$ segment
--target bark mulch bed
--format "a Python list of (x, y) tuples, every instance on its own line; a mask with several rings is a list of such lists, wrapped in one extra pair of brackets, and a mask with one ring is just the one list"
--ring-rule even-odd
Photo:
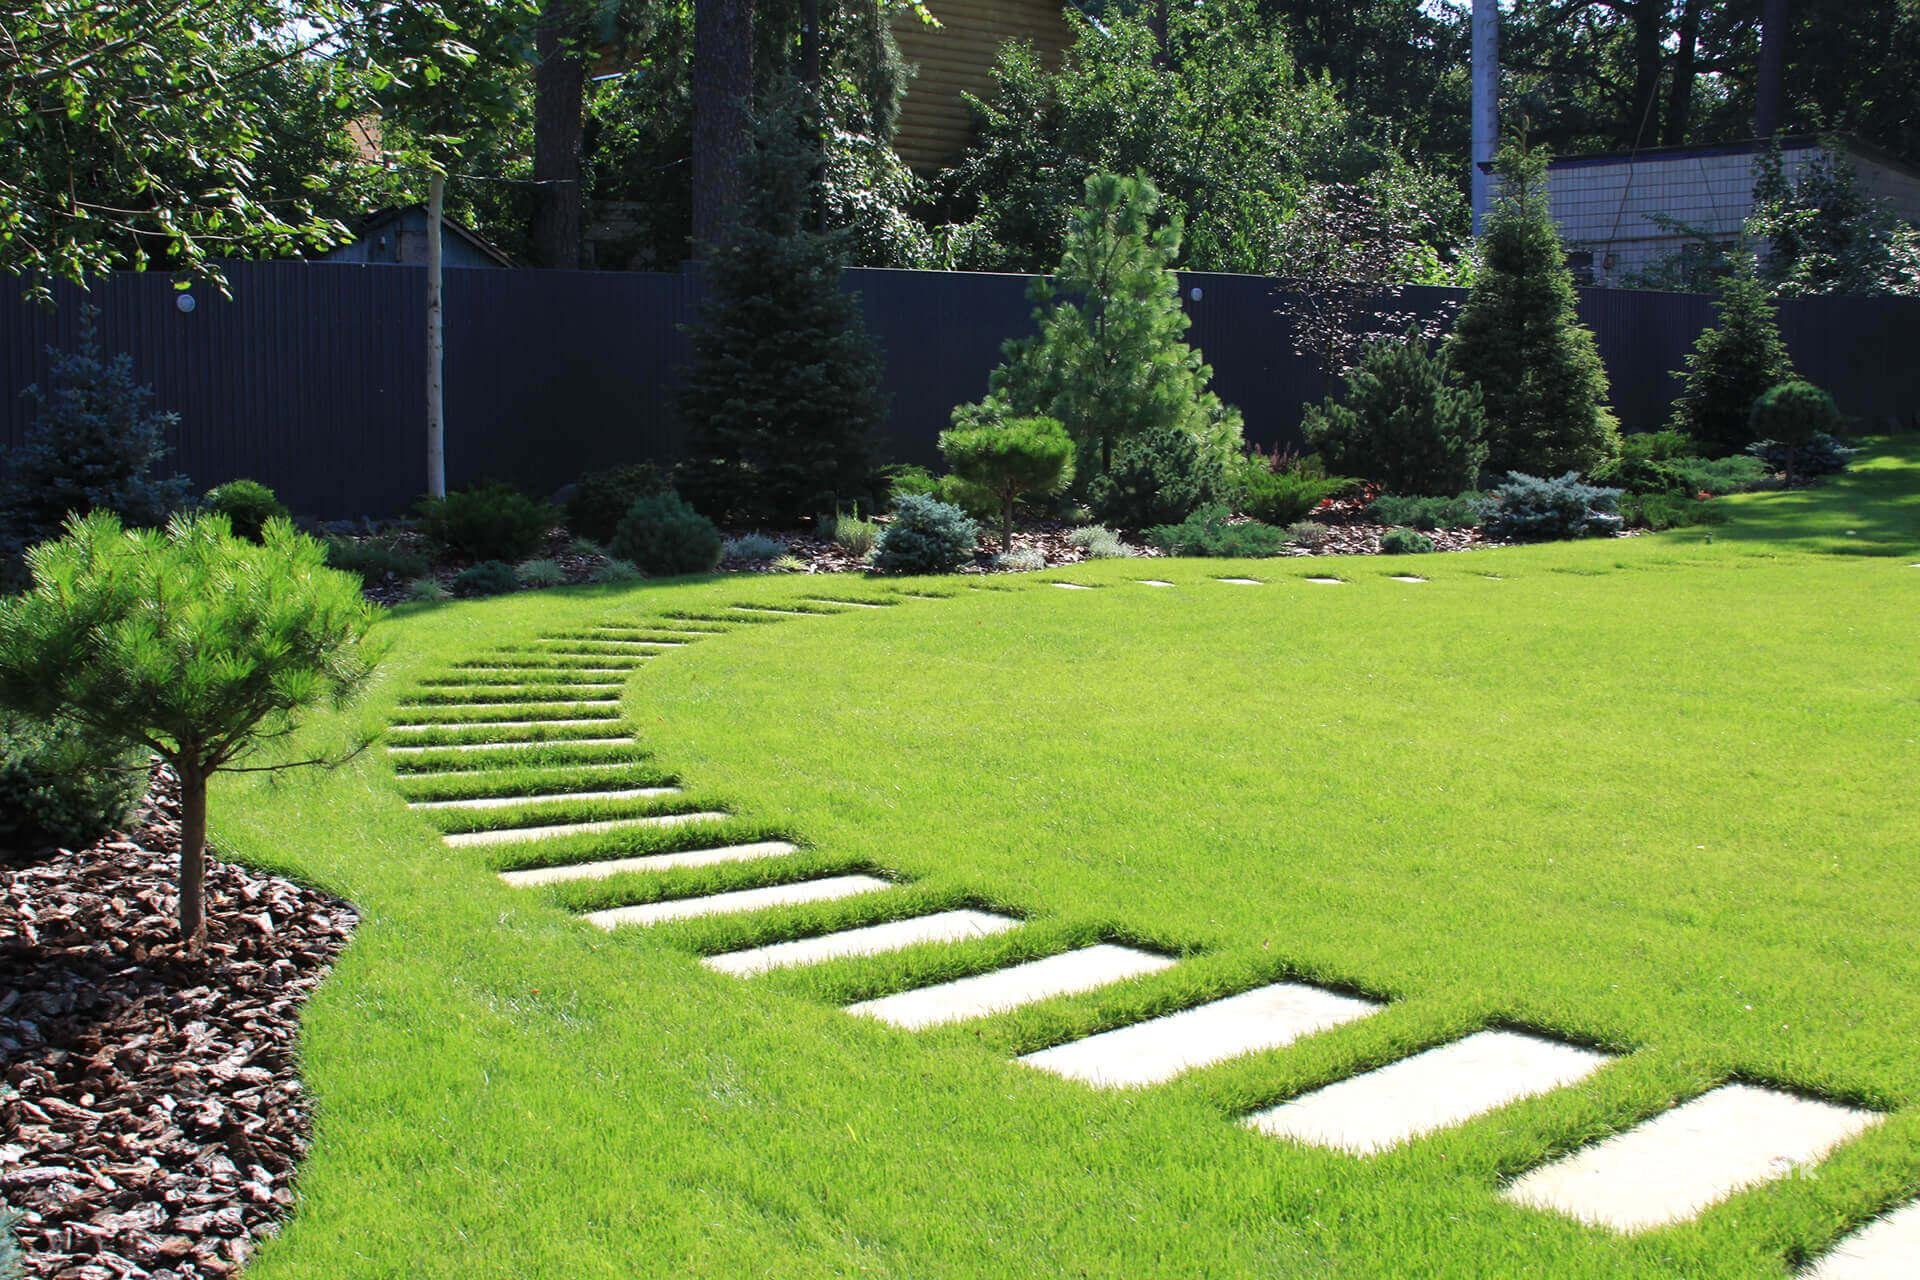
[(292, 1180), (309, 1135), (309, 1104), (297, 1074), (296, 1041), (300, 1008), (345, 945), (358, 919), (349, 904), (289, 881), (216, 861), (208, 866), (208, 940), (201, 956), (183, 954), (174, 936), (178, 810), (172, 778), (160, 771), (137, 830), (22, 868), (0, 868), (0, 1162), (0, 1198), (24, 1214), (17, 1230), (28, 1276), (59, 1280), (193, 1280), (234, 1275), (254, 1239), (275, 1229), (293, 1201)]

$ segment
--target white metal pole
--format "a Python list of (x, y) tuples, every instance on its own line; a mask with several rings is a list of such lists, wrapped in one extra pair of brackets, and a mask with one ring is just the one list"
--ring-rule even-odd
[(1473, 232), (1476, 237), (1481, 233), (1483, 219), (1489, 208), (1491, 166), (1498, 143), (1498, 89), (1499, 67), (1498, 44), (1498, 0), (1473, 0), (1472, 18), (1471, 193)]

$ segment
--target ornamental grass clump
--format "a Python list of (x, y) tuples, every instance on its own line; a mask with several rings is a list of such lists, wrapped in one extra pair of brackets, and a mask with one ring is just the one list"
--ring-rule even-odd
[(319, 705), (344, 705), (362, 690), (378, 658), (364, 641), (379, 612), (365, 600), (354, 576), (326, 567), (324, 547), (280, 519), (268, 522), (259, 545), (234, 536), (224, 516), (177, 515), (164, 530), (125, 530), (116, 516), (96, 513), (69, 521), (64, 536), (27, 552), (31, 586), (24, 594), (0, 602), (0, 707), (143, 746), (163, 758), (179, 779), (181, 797), (179, 926), (182, 939), (195, 950), (203, 940), (207, 782), (218, 771), (247, 767), (277, 769), (324, 759), (241, 765), (259, 749), (293, 732), (300, 712)]

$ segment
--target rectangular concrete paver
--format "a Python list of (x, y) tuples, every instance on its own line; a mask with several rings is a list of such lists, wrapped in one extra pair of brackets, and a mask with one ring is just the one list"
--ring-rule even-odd
[(1485, 1031), (1332, 1085), (1248, 1118), (1248, 1123), (1262, 1132), (1362, 1155), (1381, 1151), (1422, 1135), (1456, 1125), (1510, 1103), (1574, 1083), (1605, 1064), (1608, 1055), (1545, 1038), (1507, 1031)]
[(961, 941), (1000, 933), (1020, 925), (1017, 919), (975, 910), (960, 909), (845, 930), (821, 936), (784, 941), (762, 946), (708, 957), (702, 962), (709, 968), (743, 977), (778, 968), (820, 963), (839, 958), (879, 954), (928, 943)]
[(1625, 1132), (1525, 1175), (1505, 1192), (1507, 1199), (1530, 1207), (1555, 1210), (1586, 1222), (1631, 1232), (1686, 1220), (1739, 1190), (1782, 1177), (1795, 1167), (1816, 1161), (1836, 1145), (1879, 1121), (1876, 1114), (1748, 1085), (1725, 1085)]
[(467, 847), (520, 842), (586, 834), (596, 834), (625, 829), (678, 826), (698, 822), (723, 820), (730, 815), (715, 811), (654, 815), (528, 827), (508, 828), (448, 834), (442, 838), (451, 847)]
[(1174, 963), (1173, 959), (1113, 944), (1096, 945), (957, 980), (895, 994), (848, 1006), (848, 1012), (874, 1017), (902, 1028), (917, 1029), (994, 1014), (1044, 999), (1083, 992), (1121, 980), (1163, 970)]
[(599, 746), (613, 745), (632, 746), (635, 740), (631, 737), (605, 738), (573, 738), (518, 741), (439, 744), (414, 746), (400, 745), (388, 745), (385, 749), (391, 754), (422, 754), (435, 751), (479, 752), (539, 748)]
[(1264, 585), (1263, 580), (1241, 577), (1223, 577), (1216, 580), (1222, 583), (1233, 585)]
[(484, 721), (456, 721), (432, 723), (397, 723), (389, 726), (390, 730), (398, 732), (418, 732), (452, 730), (526, 730), (534, 728), (604, 726), (620, 718), (616, 715), (583, 718), (571, 716), (567, 718)]
[(1393, 581), (1410, 584), (1420, 584), (1427, 581), (1425, 578), (1413, 575), (1389, 575)]
[(1054, 582), (1050, 584), (1060, 589), (1077, 590), (1090, 590), (1094, 588), (1084, 584), (1069, 582)]
[(549, 802), (570, 801), (625, 800), (661, 797), (680, 793), (680, 787), (662, 786), (593, 791), (557, 792), (408, 802), (408, 807), (414, 809), (490, 809)]
[(1873, 1222), (1843, 1240), (1804, 1273), (1805, 1280), (1911, 1280), (1920, 1274), (1920, 1202), (1912, 1202)]
[(500, 879), (515, 887), (533, 887), (550, 884), (604, 879), (631, 872), (639, 873), (749, 861), (791, 855), (798, 847), (785, 841), (765, 841), (735, 845), (501, 872)]
[(889, 882), (874, 876), (855, 874), (753, 889), (733, 891), (692, 898), (670, 900), (593, 912), (582, 918), (607, 930), (624, 925), (648, 925), (673, 920), (721, 914), (731, 914), (838, 899), (893, 888)]
[(1335, 577), (1323, 576), (1309, 576), (1304, 579), (1306, 582), (1324, 585), (1344, 585), (1344, 580)]
[(1253, 1052), (1282, 1047), (1306, 1035), (1377, 1012), (1379, 1004), (1304, 984), (1278, 983), (1022, 1056), (1021, 1061), (1088, 1084), (1117, 1087), (1145, 1086), (1168, 1080), (1183, 1072)]
[(1170, 581), (1154, 579), (1137, 580), (1140, 585), (1146, 585), (1151, 587), (1166, 588), (1174, 587), (1174, 583)]

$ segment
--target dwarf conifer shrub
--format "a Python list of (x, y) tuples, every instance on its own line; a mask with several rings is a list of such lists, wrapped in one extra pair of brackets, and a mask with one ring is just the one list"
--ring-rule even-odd
[(235, 535), (257, 543), (262, 541), (264, 527), (272, 518), (287, 519), (291, 513), (268, 486), (249, 479), (237, 479), (215, 487), (206, 494), (202, 504), (206, 509), (226, 516)]
[(1574, 538), (1615, 533), (1623, 526), (1617, 508), (1622, 491), (1581, 482), (1576, 471), (1545, 479), (1518, 473), (1510, 474), (1489, 498), (1483, 525), (1492, 536), (1527, 541)]
[(141, 796), (147, 780), (144, 750), (68, 721), (43, 721), (13, 712), (0, 712), (0, 863), (9, 855), (56, 847), (79, 849), (122, 826)]
[(479, 561), (494, 560), (518, 562), (544, 547), (556, 515), (550, 506), (501, 483), (479, 485), (422, 501), (420, 509), (428, 535), (450, 554)]
[(509, 593), (517, 589), (520, 584), (512, 565), (499, 560), (489, 560), (476, 563), (460, 571), (453, 579), (452, 590), (454, 595), (464, 598), (478, 598)]
[(999, 512), (1003, 551), (1010, 551), (1015, 503), (1024, 498), (1058, 493), (1073, 476), (1074, 442), (1060, 423), (1048, 417), (1028, 417), (959, 427), (941, 433), (939, 444), (952, 473), (992, 495)]
[(661, 492), (668, 486), (656, 465), (643, 463), (589, 472), (581, 477), (566, 500), (564, 511), (567, 528), (574, 535), (603, 544), (611, 539), (620, 521), (639, 498)]
[(1296, 469), (1276, 470), (1262, 455), (1256, 454), (1239, 462), (1232, 470), (1229, 481), (1235, 505), (1241, 512), (1262, 522), (1282, 526), (1294, 523), (1317, 509), (1323, 501), (1340, 493), (1352, 482), (1345, 477), (1318, 475)]
[(1149, 529), (1146, 534), (1149, 543), (1170, 555), (1179, 556), (1230, 558), (1263, 558), (1280, 554), (1286, 543), (1286, 535), (1280, 530), (1256, 521), (1232, 523), (1227, 507), (1215, 505), (1195, 512), (1182, 522)]
[(608, 560), (591, 571), (589, 580), (595, 584), (619, 584), (641, 580), (644, 576), (632, 561), (617, 558)]
[(1407, 528), (1395, 528), (1382, 535), (1380, 542), (1380, 553), (1391, 555), (1432, 553), (1436, 548), (1432, 538), (1423, 533)]
[(787, 545), (780, 540), (758, 533), (750, 533), (727, 539), (723, 542), (721, 558), (725, 560), (760, 561), (769, 561), (787, 553)]
[(1477, 526), (1482, 520), (1483, 500), (1479, 493), (1468, 491), (1454, 497), (1415, 497), (1384, 495), (1374, 500), (1366, 510), (1369, 518), (1380, 523), (1429, 531), (1440, 529), (1450, 530)]
[(1800, 455), (1809, 452), (1806, 462), (1817, 462), (1807, 448), (1823, 437), (1830, 441), (1841, 424), (1840, 415), (1831, 395), (1807, 381), (1796, 380), (1781, 383), (1764, 391), (1753, 405), (1750, 422), (1751, 433), (1756, 441), (1777, 446), (1786, 481), (1791, 484), (1803, 460)]
[(375, 664), (363, 641), (377, 614), (352, 576), (326, 568), (324, 547), (278, 519), (267, 524), (259, 546), (233, 536), (223, 516), (201, 514), (177, 515), (164, 530), (125, 530), (114, 516), (98, 512), (69, 523), (65, 537), (33, 548), (26, 557), (33, 584), (23, 595), (0, 601), (0, 706), (41, 719), (69, 722), (105, 737), (144, 745), (172, 767), (181, 787), (180, 926), (183, 939), (196, 948), (204, 937), (204, 859), (208, 779), (291, 730), (300, 712), (317, 704), (341, 704), (360, 692)]
[(1097, 520), (1127, 531), (1180, 523), (1200, 508), (1224, 502), (1232, 495), (1225, 465), (1220, 455), (1182, 427), (1166, 425), (1125, 437), (1115, 450), (1109, 470), (1095, 477), (1087, 492), (1088, 505)]
[(515, 578), (519, 586), (536, 589), (556, 587), (564, 584), (566, 580), (564, 571), (558, 562), (552, 559), (541, 558), (524, 561), (514, 567)]
[(1793, 365), (1778, 327), (1777, 314), (1764, 286), (1748, 268), (1727, 278), (1716, 301), (1714, 324), (1701, 333), (1685, 358), (1684, 388), (1674, 403), (1670, 426), (1696, 440), (1698, 451), (1715, 457), (1736, 453), (1756, 438), (1750, 421), (1755, 403), (1765, 391), (1793, 377)]
[(430, 567), (425, 556), (401, 548), (389, 539), (358, 539), (335, 537), (325, 541), (325, 555), (329, 567), (354, 574), (370, 585), (379, 584), (389, 577), (410, 580), (424, 576)]
[(1480, 388), (1462, 386), (1443, 355), (1430, 355), (1423, 340), (1412, 337), (1369, 344), (1358, 363), (1346, 376), (1344, 398), (1308, 408), (1302, 427), (1307, 439), (1330, 469), (1370, 480), (1393, 492), (1424, 494), (1455, 492), (1472, 487), (1487, 456), (1485, 415)]
[(714, 524), (673, 493), (663, 493), (637, 499), (617, 528), (609, 549), (615, 558), (630, 561), (648, 576), (670, 576), (711, 572), (721, 560), (723, 541)]
[(896, 501), (894, 518), (881, 533), (874, 556), (875, 567), (887, 573), (928, 574), (953, 572), (972, 558), (979, 533), (975, 521), (958, 508), (925, 496), (907, 496)]

